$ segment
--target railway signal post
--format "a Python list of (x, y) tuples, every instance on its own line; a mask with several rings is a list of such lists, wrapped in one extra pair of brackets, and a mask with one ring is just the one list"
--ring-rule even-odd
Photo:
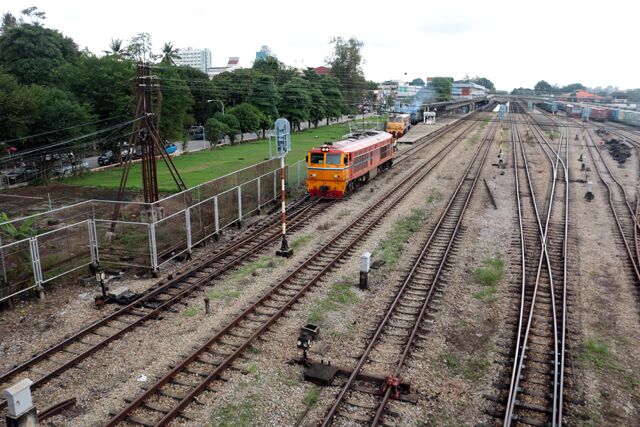
[(284, 118), (281, 118), (275, 121), (276, 139), (276, 144), (278, 153), (280, 157), (281, 169), (280, 167), (281, 183), (281, 201), (282, 205), (281, 209), (282, 227), (282, 237), (281, 248), (275, 252), (277, 256), (290, 257), (293, 255), (293, 249), (288, 246), (286, 235), (286, 203), (285, 180), (285, 162), (286, 154), (291, 150), (290, 128), (290, 124), (288, 120)]

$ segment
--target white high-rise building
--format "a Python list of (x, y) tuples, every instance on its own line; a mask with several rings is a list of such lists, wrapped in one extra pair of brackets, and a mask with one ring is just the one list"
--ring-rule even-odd
[(211, 53), (208, 48), (202, 49), (193, 49), (190, 47), (185, 49), (178, 49), (177, 54), (179, 57), (174, 60), (175, 64), (179, 66), (187, 66), (198, 69), (205, 73), (211, 66)]

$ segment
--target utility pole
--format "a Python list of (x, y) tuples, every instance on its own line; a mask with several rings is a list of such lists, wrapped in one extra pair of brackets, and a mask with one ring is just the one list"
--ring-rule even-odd
[[(132, 79), (134, 88), (135, 102), (134, 122), (129, 144), (129, 152), (123, 168), (117, 200), (122, 201), (124, 194), (130, 169), (132, 158), (136, 148), (136, 143), (140, 144), (142, 155), (142, 183), (145, 203), (153, 203), (158, 201), (157, 156), (161, 157), (167, 166), (177, 186), (180, 191), (186, 190), (186, 186), (171, 158), (166, 151), (166, 147), (160, 137), (159, 130), (162, 96), (160, 88), (160, 78), (150, 74), (150, 66), (146, 63), (138, 62), (136, 72), (136, 77)], [(120, 204), (116, 203), (114, 208), (113, 221), (118, 219)], [(115, 231), (116, 223), (111, 223), (111, 231)]]
[(284, 118), (279, 118), (275, 123), (277, 149), (280, 156), (281, 164), (280, 172), (281, 178), (281, 210), (282, 232), (282, 237), (281, 248), (275, 252), (277, 256), (290, 257), (293, 255), (293, 249), (289, 247), (286, 237), (286, 199), (285, 176), (285, 160), (286, 154), (291, 150), (290, 129), (290, 124), (288, 120)]

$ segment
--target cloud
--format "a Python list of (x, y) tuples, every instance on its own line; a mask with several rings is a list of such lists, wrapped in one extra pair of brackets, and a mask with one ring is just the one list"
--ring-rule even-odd
[(434, 33), (450, 35), (463, 34), (471, 31), (477, 26), (477, 22), (474, 21), (472, 17), (458, 12), (453, 14), (445, 13), (431, 14), (422, 18), (418, 18), (416, 29), (420, 32), (425, 33)]

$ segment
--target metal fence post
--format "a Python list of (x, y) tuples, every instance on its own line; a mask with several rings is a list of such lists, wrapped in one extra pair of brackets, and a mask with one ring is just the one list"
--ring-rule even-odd
[(36, 235), (36, 237), (29, 238), (31, 260), (34, 276), (35, 284), (42, 297), (44, 296), (42, 284), (43, 280), (38, 244)]
[(258, 212), (260, 212), (261, 202), (261, 176), (258, 176), (257, 181), (257, 206)]
[(276, 171), (274, 171), (272, 172), (273, 176), (273, 182), (274, 194), (273, 199), (274, 201), (277, 197), (277, 182)]
[(0, 258), (2, 265), (3, 278), (5, 283), (8, 283), (6, 267), (4, 253), (1, 235), (0, 238)]
[(238, 191), (237, 193), (238, 203), (238, 220), (241, 221), (242, 219), (242, 197), (241, 186), (239, 186), (237, 187)]
[(89, 218), (88, 223), (88, 227), (90, 243), (91, 258), (94, 265), (99, 265), (99, 251), (97, 239), (97, 231), (95, 221)]
[(190, 255), (192, 251), (192, 243), (191, 226), (191, 222), (190, 207), (185, 209), (185, 223), (187, 246), (187, 250)]
[(157, 250), (156, 243), (155, 222), (148, 223), (150, 251), (151, 266), (153, 273), (156, 274), (158, 267)]
[(219, 218), (218, 197), (219, 196), (215, 195), (213, 200), (214, 204), (214, 213), (215, 231), (216, 235), (218, 235), (220, 230)]

